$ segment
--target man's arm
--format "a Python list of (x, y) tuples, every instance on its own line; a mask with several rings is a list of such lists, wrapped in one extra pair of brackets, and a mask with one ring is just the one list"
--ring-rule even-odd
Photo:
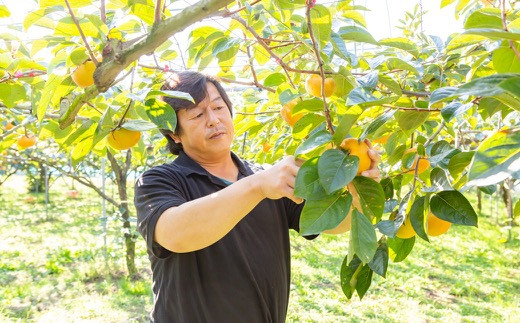
[(187, 202), (177, 207), (170, 208), (163, 212), (157, 222), (154, 233), (154, 240), (166, 249), (179, 253), (194, 251), (204, 248), (218, 241), (223, 237), (245, 216), (261, 201), (266, 198), (275, 199), (287, 197), (299, 204), (303, 201), (293, 195), (295, 179), (299, 166), (293, 157), (287, 157), (269, 169), (244, 178), (221, 190), (210, 195)]

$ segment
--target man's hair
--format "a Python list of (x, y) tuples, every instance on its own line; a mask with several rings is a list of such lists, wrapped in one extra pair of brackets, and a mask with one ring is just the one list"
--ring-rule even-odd
[[(205, 100), (209, 95), (207, 91), (207, 83), (210, 82), (216, 87), (220, 95), (228, 107), (232, 116), (232, 104), (227, 94), (221, 85), (215, 78), (193, 71), (184, 71), (173, 74), (170, 78), (168, 78), (161, 88), (161, 90), (171, 90), (189, 93), (195, 102), (196, 103), (183, 99), (163, 96), (162, 100), (170, 105), (174, 110), (178, 120), (178, 111), (184, 109), (190, 109), (195, 107), (201, 102)], [(167, 146), (170, 152), (175, 155), (178, 155), (181, 150), (183, 150), (182, 145), (177, 143), (171, 138), (170, 134), (180, 135), (181, 130), (181, 126), (178, 121), (174, 132), (167, 129), (160, 129), (161, 133), (167, 138), (168, 142)]]

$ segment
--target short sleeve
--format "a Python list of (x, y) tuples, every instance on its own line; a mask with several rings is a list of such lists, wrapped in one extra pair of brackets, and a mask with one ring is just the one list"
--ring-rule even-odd
[[(300, 224), (300, 218), (305, 202), (298, 204), (294, 202), (288, 198), (284, 198), (282, 199), (285, 208), (288, 220), (289, 228), (294, 230), (300, 232), (299, 222)], [(306, 239), (311, 240), (317, 237), (319, 235), (311, 235), (307, 236), (302, 236)]]
[(186, 195), (182, 189), (182, 184), (175, 172), (166, 171), (165, 169), (155, 168), (144, 173), (137, 181), (135, 185), (135, 191), (134, 202), (137, 213), (137, 225), (139, 231), (146, 241), (147, 248), (156, 258), (167, 258), (172, 252), (164, 248), (154, 241), (154, 233), (157, 222), (161, 214), (169, 208), (179, 206), (187, 201)]

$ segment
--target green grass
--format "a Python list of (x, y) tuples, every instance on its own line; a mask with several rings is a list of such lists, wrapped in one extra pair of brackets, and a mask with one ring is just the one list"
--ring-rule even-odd
[[(519, 228), (514, 226), (513, 241), (504, 243), (507, 234), (489, 214), (490, 202), (486, 197), (483, 216), (479, 218), (479, 229), (453, 226), (447, 234), (432, 239), (431, 245), (419, 239), (410, 256), (401, 263), (390, 263), (386, 279), (376, 276), (363, 301), (355, 295), (349, 302), (344, 296), (339, 285), (339, 269), (348, 248), (348, 236), (322, 235), (310, 243), (292, 231), (292, 279), (287, 322), (520, 322), (520, 250)], [(61, 180), (53, 184), (50, 197), (51, 204), (46, 208), (43, 194), (38, 195), (36, 204), (23, 202), (26, 196), (23, 177), (14, 177), (0, 188), (0, 322), (35, 321), (89, 321), (112, 322), (131, 321), (146, 322), (152, 305), (151, 274), (143, 240), (139, 237), (135, 261), (141, 277), (134, 281), (125, 278), (124, 244), (119, 234), (120, 223), (112, 207), (108, 204), (107, 251), (103, 247), (103, 235), (101, 218), (101, 200), (94, 193), (80, 187), (81, 195), (77, 200), (66, 199), (64, 192), (68, 187)], [(505, 219), (502, 209), (501, 222)]]

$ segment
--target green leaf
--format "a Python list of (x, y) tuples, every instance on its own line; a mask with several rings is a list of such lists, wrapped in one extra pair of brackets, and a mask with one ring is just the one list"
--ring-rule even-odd
[(4, 5), (0, 5), (0, 18), (10, 17), (10, 12), (6, 6)]
[(401, 96), (402, 95), (402, 91), (401, 87), (398, 82), (397, 82), (394, 80), (389, 76), (385, 74), (380, 74), (379, 77), (379, 82), (380, 82), (397, 95)]
[(416, 199), (413, 204), (408, 215), (413, 228), (418, 236), (425, 240), (429, 242), (428, 236), (427, 236), (425, 228), (425, 224), (426, 214), (428, 210), (425, 210), (425, 201), (426, 197), (422, 196)]
[(487, 28), (473, 28), (465, 31), (463, 34), (477, 35), (486, 37), (491, 39), (504, 40), (502, 39), (509, 40), (520, 41), (520, 33), (507, 32), (501, 29)]
[(353, 244), (353, 249), (355, 253), (360, 259), (364, 263), (369, 263), (374, 256), (377, 249), (377, 238), (375, 230), (371, 222), (365, 215), (361, 214), (358, 210), (354, 208), (351, 214), (352, 217), (351, 222), (351, 241), (349, 242)]
[(337, 116), (341, 118), (339, 124), (334, 133), (333, 138), (334, 142), (339, 146), (344, 139), (345, 139), (349, 132), (351, 128), (355, 123), (363, 111), (358, 105), (350, 107), (346, 114)]
[(339, 29), (338, 33), (341, 37), (342, 39), (347, 40), (358, 42), (371, 43), (369, 44), (377, 45), (377, 42), (369, 32), (363, 28), (356, 26), (344, 26)]
[(450, 160), (448, 164), (448, 169), (450, 173), (453, 178), (458, 178), (462, 173), (470, 164), (475, 152), (471, 151), (473, 152), (460, 152), (450, 158)]
[(373, 258), (368, 264), (369, 267), (377, 274), (383, 277), (386, 277), (387, 268), (388, 266), (389, 256), (388, 245), (385, 243), (381, 243), (378, 247), (375, 254)]
[(300, 155), (305, 154), (323, 145), (332, 141), (332, 135), (327, 131), (323, 129), (315, 132), (310, 135), (296, 150), (294, 154), (296, 156)]
[(418, 70), (413, 66), (407, 62), (399, 58), (393, 57), (391, 57), (386, 60), (387, 69), (391, 70), (395, 70), (400, 69), (408, 71), (416, 75), (420, 74)]
[(464, 29), (481, 28), (485, 28), (502, 29), (502, 22), (500, 9), (496, 8), (484, 8), (475, 11), (470, 14), (467, 18), (464, 24)]
[(303, 111), (312, 112), (318, 112), (323, 111), (323, 100), (316, 98), (311, 98), (313, 99), (302, 100), (304, 101), (299, 101), (294, 107), (292, 113), (295, 114)]
[(315, 199), (320, 200), (328, 197), (323, 187), (320, 182), (319, 178), (318, 169), (318, 161), (319, 157), (314, 157), (304, 162), (300, 168), (296, 177), (295, 184), (294, 192), (295, 196), (309, 200)]
[(344, 97), (348, 95), (354, 88), (356, 84), (355, 80), (352, 76), (348, 76), (348, 78), (342, 74), (337, 73), (339, 74), (335, 74), (331, 77), (334, 79), (335, 83), (335, 88), (333, 94), (338, 97)]
[(357, 284), (357, 277), (359, 273), (357, 270), (359, 266), (363, 266), (362, 261), (355, 255), (347, 266), (348, 254), (344, 259), (341, 266), (340, 275), (341, 281), (341, 285), (343, 292), (348, 299), (351, 299), (354, 291)]
[(448, 122), (453, 118), (459, 115), (464, 113), (468, 110), (473, 106), (473, 103), (469, 102), (471, 103), (462, 104), (459, 102), (452, 102), (444, 107), (441, 111), (441, 115), (446, 122)]
[(383, 189), (385, 195), (385, 199), (392, 199), (394, 196), (394, 191), (392, 179), (387, 177), (388, 178), (383, 178), (380, 183)]
[(337, 149), (331, 149), (324, 152), (319, 159), (318, 164), (318, 170), (320, 181), (326, 192), (330, 194), (345, 187), (356, 175), (359, 163), (359, 158), (356, 156), (349, 156)]
[(430, 175), (430, 180), (432, 184), (432, 187), (435, 191), (452, 190), (453, 188), (448, 178), (445, 170), (441, 168), (437, 167), (436, 167), (431, 170)]
[(520, 200), (518, 200), (515, 205), (514, 208), (513, 214), (513, 218), (515, 218), (520, 217)]
[(109, 134), (112, 128), (114, 128), (113, 115), (114, 117), (115, 113), (114, 109), (108, 108), (106, 108), (97, 125), (96, 129), (94, 133), (93, 146), (94, 146)]
[[(79, 31), (73, 20), (69, 15), (59, 20), (54, 30), (54, 35), (59, 36), (80, 36)], [(83, 33), (86, 37), (101, 38), (98, 29), (91, 21), (84, 17), (76, 17), (78, 20), (80, 26)]]
[(319, 200), (307, 200), (301, 214), (300, 225), (300, 234), (303, 236), (317, 234), (321, 233), (322, 231), (332, 229), (338, 226), (346, 217), (350, 209), (352, 201), (352, 196), (349, 194), (345, 195), (339, 194), (331, 195)]
[(486, 37), (482, 36), (464, 34), (460, 34), (451, 39), (449, 43), (446, 48), (446, 52), (450, 52), (467, 46), (473, 45), (486, 40)]
[(439, 88), (435, 90), (432, 92), (430, 97), (429, 106), (431, 106), (435, 103), (444, 101), (453, 97), (458, 88), (455, 87), (442, 87), (444, 88)]
[(317, 5), (310, 9), (310, 15), (313, 34), (321, 49), (329, 41), (331, 33), (332, 24), (331, 15), (329, 11), (325, 6), (321, 5)]
[[(502, 46), (493, 51), (492, 59), (493, 67), (497, 73), (520, 73), (520, 59), (516, 55), (514, 51), (508, 46)], [(520, 51), (520, 44), (516, 45), (516, 49)]]
[(17, 103), (22, 101), (27, 100), (27, 96), (26, 91), (23, 85), (16, 83), (12, 84), (4, 83), (0, 83), (0, 101), (4, 104), (9, 108), (13, 108)]
[(216, 56), (221, 53), (225, 52), (230, 49), (236, 46), (237, 46), (243, 42), (243, 40), (236, 38), (235, 38), (224, 37), (217, 40), (213, 43), (212, 51), (212, 55)]
[(399, 262), (405, 259), (409, 254), (413, 248), (415, 241), (415, 236), (408, 239), (402, 239), (397, 237), (393, 238), (388, 238), (389, 255), (390, 259), (394, 262)]
[(71, 65), (73, 65), (77, 66), (83, 64), (89, 57), (87, 53), (84, 48), (75, 48), (70, 54), (68, 57), (68, 63), (69, 61)]
[(428, 112), (412, 111), (397, 111), (395, 114), (395, 118), (398, 123), (400, 128), (405, 131), (410, 131), (415, 129), (422, 125), (428, 118), (429, 114)]
[(509, 92), (514, 96), (515, 96), (520, 99), (520, 77), (515, 77), (517, 78), (511, 78), (506, 80), (499, 83), (499, 87)]
[(486, 186), (498, 183), (515, 174), (520, 174), (520, 130), (505, 129), (497, 132), (484, 140), (478, 148), (473, 158), (468, 175), (468, 181), (467, 186)]
[(432, 147), (430, 151), (430, 156), (428, 159), (433, 167), (441, 166), (442, 168), (446, 168), (449, 162), (449, 158), (458, 153), (459, 150), (451, 147), (449, 143), (444, 140), (442, 140), (435, 143)]
[[(44, 8), (44, 7), (60, 5), (65, 7), (65, 2), (62, 0), (39, 0), (40, 8)], [(69, 3), (72, 8), (78, 8), (86, 6), (91, 4), (93, 2), (90, 0), (69, 0)]]
[(331, 36), (331, 42), (333, 46), (334, 52), (337, 55), (343, 59), (348, 62), (353, 66), (357, 66), (358, 64), (358, 60), (357, 56), (352, 53), (348, 51), (345, 45), (345, 41), (342, 39), (340, 35), (332, 31)]
[(157, 127), (154, 123), (139, 119), (127, 119), (123, 124), (121, 127), (127, 129), (127, 130), (138, 131), (147, 131), (158, 128)]
[(346, 10), (342, 11), (342, 16), (349, 19), (358, 24), (366, 28), (366, 22), (364, 17), (359, 11), (353, 10)]
[(150, 120), (160, 129), (166, 129), (174, 132), (176, 128), (177, 122), (177, 118), (175, 112), (171, 106), (167, 103), (161, 100), (152, 98), (145, 101), (145, 111)]
[(384, 208), (385, 194), (382, 187), (379, 183), (372, 179), (368, 177), (360, 176), (356, 176), (352, 182), (357, 193), (359, 202), (362, 208), (363, 212), (367, 217), (376, 219), (376, 221), (380, 220), (383, 214)]
[(42, 96), (40, 100), (36, 109), (36, 114), (38, 117), (38, 121), (41, 122), (45, 114), (53, 96), (56, 89), (63, 81), (68, 76), (62, 76), (54, 74), (51, 74), (45, 83), (45, 87), (43, 89)]
[(440, 8), (442, 8), (456, 1), (457, 0), (441, 0)]
[(157, 97), (158, 96), (169, 97), (173, 98), (182, 99), (195, 103), (195, 102), (189, 93), (185, 92), (168, 90), (152, 90), (148, 92), (147, 93), (144, 100), (145, 101), (146, 101), (151, 98)]
[(297, 121), (292, 130), (292, 134), (293, 138), (298, 139), (302, 139), (306, 137), (312, 130), (325, 121), (325, 117), (321, 115), (313, 113), (305, 115)]
[(482, 118), (486, 119), (492, 116), (499, 111), (503, 113), (503, 115), (506, 115), (509, 109), (507, 105), (504, 104), (500, 101), (494, 98), (488, 98), (490, 97), (486, 98), (482, 98), (479, 103), (477, 108), (479, 113), (482, 117)]
[(368, 135), (372, 134), (389, 120), (395, 114), (397, 110), (391, 110), (379, 116), (371, 122), (369, 126), (365, 128), (359, 139), (360, 140), (364, 140)]
[(431, 212), (439, 218), (452, 223), (477, 227), (478, 219), (477, 215), (469, 202), (461, 192), (454, 190), (449, 191), (445, 191), (435, 194), (431, 199), (430, 204)]
[(453, 94), (461, 96), (463, 95), (486, 96), (492, 96), (497, 95), (505, 91), (498, 86), (502, 82), (510, 78), (517, 77), (519, 74), (496, 74), (488, 76), (479, 78), (474, 80), (459, 87), (459, 89)]
[(281, 73), (273, 73), (268, 76), (265, 79), (263, 84), (267, 87), (276, 87), (285, 82), (286, 82), (287, 79), (285, 75)]
[(401, 49), (409, 53), (415, 57), (417, 58), (419, 54), (419, 52), (415, 44), (410, 40), (406, 38), (402, 37), (397, 37), (399, 38), (389, 38), (383, 39), (379, 41), (379, 45), (381, 45), (396, 48)]
[(360, 298), (361, 300), (369, 288), (371, 284), (373, 275), (373, 271), (368, 265), (364, 265), (359, 273), (357, 280), (356, 289), (357, 292)]
[[(494, 98), (498, 100), (502, 103), (509, 108), (519, 111), (520, 111), (520, 98), (519, 98), (507, 91), (493, 96)], [(508, 113), (508, 111), (506, 108), (505, 112)], [(499, 85), (500, 88), (500, 84), (503, 84), (501, 82)]]

